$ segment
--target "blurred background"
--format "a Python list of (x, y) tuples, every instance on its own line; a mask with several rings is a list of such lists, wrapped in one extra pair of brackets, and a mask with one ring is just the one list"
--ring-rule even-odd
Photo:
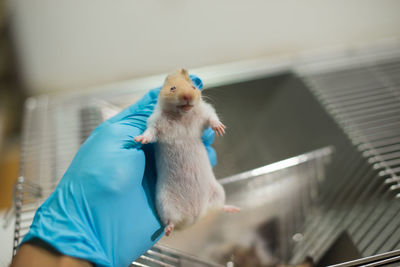
[[(22, 110), (25, 97), (43, 94), (61, 94), (67, 92), (80, 92), (106, 84), (169, 72), (178, 66), (190, 69), (260, 58), (273, 61), (293, 59), (321, 51), (339, 51), (379, 43), (398, 43), (400, 36), (400, 2), (396, 0), (344, 0), (326, 1), (310, 0), (300, 1), (278, 0), (253, 0), (249, 1), (215, 0), (193, 1), (189, 0), (151, 1), (122, 0), (118, 1), (96, 0), (87, 1), (69, 0), (60, 1), (46, 0), (17, 0), (7, 1), (1, 0), (0, 5), (0, 207), (2, 216), (11, 205), (12, 187), (18, 175)], [(13, 225), (0, 229), (0, 264), (6, 265), (11, 259)]]

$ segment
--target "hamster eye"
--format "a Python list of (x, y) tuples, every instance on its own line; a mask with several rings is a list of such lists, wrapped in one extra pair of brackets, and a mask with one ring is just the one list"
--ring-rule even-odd
[(191, 87), (194, 89), (196, 89), (196, 87), (194, 86)]
[(170, 88), (170, 91), (175, 91), (176, 90), (176, 86), (174, 86)]

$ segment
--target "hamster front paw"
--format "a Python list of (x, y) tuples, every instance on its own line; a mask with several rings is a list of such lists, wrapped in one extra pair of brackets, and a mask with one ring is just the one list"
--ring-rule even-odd
[(146, 144), (150, 142), (150, 138), (147, 137), (143, 135), (138, 135), (140, 136), (137, 136), (133, 139), (137, 142), (138, 142), (142, 144)]
[(218, 136), (223, 136), (221, 135), (225, 134), (225, 129), (226, 127), (222, 122), (218, 121), (211, 121), (211, 127), (215, 132), (217, 135)]

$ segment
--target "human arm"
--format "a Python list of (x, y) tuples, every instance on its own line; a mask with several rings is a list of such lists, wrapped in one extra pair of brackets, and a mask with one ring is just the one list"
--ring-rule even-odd
[(88, 261), (81, 259), (68, 256), (61, 254), (46, 246), (47, 245), (43, 246), (37, 243), (35, 244), (27, 242), (27, 243), (22, 244), (13, 260), (13, 261), (10, 267), (68, 267), (93, 267), (94, 265)]

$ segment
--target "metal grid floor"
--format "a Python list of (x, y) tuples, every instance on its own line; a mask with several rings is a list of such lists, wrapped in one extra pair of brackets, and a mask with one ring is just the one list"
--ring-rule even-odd
[[(400, 256), (400, 202), (399, 197), (400, 177), (400, 58), (394, 58), (381, 62), (364, 62), (348, 67), (330, 70), (326, 68), (322, 71), (316, 69), (299, 71), (299, 75), (307, 84), (312, 92), (348, 137), (349, 141), (338, 150), (341, 157), (328, 171), (326, 190), (321, 199), (320, 213), (310, 220), (307, 226), (304, 240), (297, 245), (294, 260), (310, 255), (317, 259), (321, 259), (341, 233), (345, 232), (349, 235), (358, 251), (364, 256), (371, 256), (396, 250), (395, 255)], [(385, 266), (383, 262), (370, 265), (365, 261), (362, 266)], [(361, 266), (361, 262), (356, 262), (339, 266)], [(397, 260), (391, 257), (390, 264)], [(372, 257), (371, 262), (376, 258)]]

